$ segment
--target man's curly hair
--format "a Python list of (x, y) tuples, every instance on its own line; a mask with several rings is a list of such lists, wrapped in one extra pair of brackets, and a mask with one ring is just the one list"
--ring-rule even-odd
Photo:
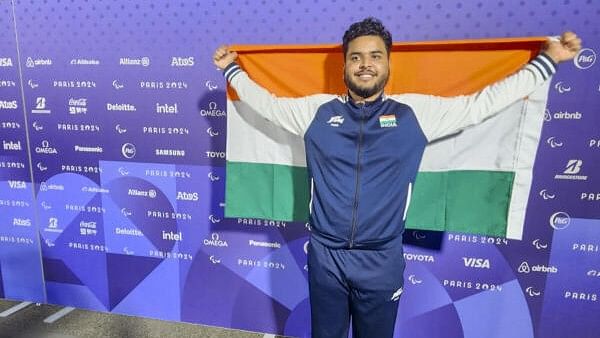
[(392, 41), (392, 38), (390, 33), (385, 27), (381, 21), (373, 17), (369, 17), (361, 21), (353, 23), (344, 34), (343, 39), (343, 48), (344, 56), (346, 55), (348, 48), (348, 44), (353, 40), (359, 37), (364, 36), (372, 35), (373, 36), (378, 36), (382, 38), (384, 42), (388, 56), (389, 58)]

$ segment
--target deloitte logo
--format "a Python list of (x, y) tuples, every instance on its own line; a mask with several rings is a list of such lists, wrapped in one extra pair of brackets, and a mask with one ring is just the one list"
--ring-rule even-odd
[(571, 221), (570, 217), (567, 213), (563, 212), (557, 212), (553, 214), (552, 214), (549, 220), (550, 226), (556, 230), (562, 230), (568, 227)]
[(136, 156), (136, 149), (134, 145), (130, 143), (124, 143), (121, 149), (122, 155), (126, 158), (130, 159)]
[(587, 69), (593, 66), (596, 60), (596, 54), (594, 50), (589, 48), (582, 48), (573, 60), (575, 66), (580, 69)]

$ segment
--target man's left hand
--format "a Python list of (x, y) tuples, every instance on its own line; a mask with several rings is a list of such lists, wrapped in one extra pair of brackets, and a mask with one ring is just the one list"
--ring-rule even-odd
[(550, 57), (557, 63), (564, 61), (567, 61), (574, 58), (581, 49), (581, 39), (577, 37), (575, 33), (568, 31), (562, 34), (559, 39), (549, 39), (546, 44), (544, 52)]

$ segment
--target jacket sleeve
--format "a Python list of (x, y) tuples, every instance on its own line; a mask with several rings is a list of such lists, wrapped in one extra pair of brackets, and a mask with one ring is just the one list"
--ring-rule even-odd
[(442, 97), (418, 94), (410, 94), (392, 95), (391, 98), (411, 106), (427, 139), (431, 141), (457, 132), (469, 126), (479, 123), (495, 114), (520, 99), (529, 95), (551, 78), (556, 71), (556, 64), (545, 54), (541, 53), (517, 72), (497, 82), (487, 86), (475, 94), (452, 97)]
[(297, 98), (291, 98), (277, 97), (266, 90), (251, 79), (245, 71), (236, 63), (232, 63), (224, 69), (224, 75), (229, 84), (236, 92), (241, 100), (247, 104), (260, 115), (280, 127), (296, 135), (303, 137), (315, 115), (320, 105), (335, 98), (335, 95), (323, 94), (319, 94)]

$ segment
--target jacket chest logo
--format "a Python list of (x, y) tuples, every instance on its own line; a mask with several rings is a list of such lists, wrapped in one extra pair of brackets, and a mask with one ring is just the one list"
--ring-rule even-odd
[(343, 125), (344, 120), (343, 116), (339, 115), (335, 116), (332, 116), (326, 123), (333, 127), (339, 127), (342, 123)]
[(384, 128), (397, 127), (396, 116), (393, 114), (389, 115), (383, 115), (379, 117), (379, 123), (381, 128)]

